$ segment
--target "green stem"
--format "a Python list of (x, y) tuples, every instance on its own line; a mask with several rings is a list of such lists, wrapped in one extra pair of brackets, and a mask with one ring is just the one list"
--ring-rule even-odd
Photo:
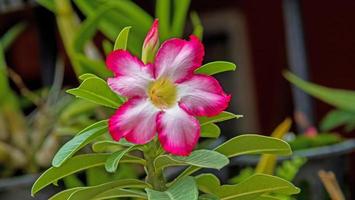
[(161, 150), (160, 144), (155, 140), (154, 140), (148, 144), (147, 145), (144, 151), (144, 157), (146, 161), (146, 166), (145, 168), (147, 175), (146, 179), (147, 183), (151, 184), (154, 190), (160, 191), (164, 191), (166, 188), (166, 183), (164, 175), (162, 170), (161, 169), (157, 170), (154, 166), (154, 161), (157, 156), (161, 155), (162, 151)]

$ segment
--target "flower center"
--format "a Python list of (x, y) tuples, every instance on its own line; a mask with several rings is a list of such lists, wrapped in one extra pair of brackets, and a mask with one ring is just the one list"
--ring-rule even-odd
[(151, 101), (155, 106), (159, 108), (164, 109), (171, 107), (176, 103), (177, 95), (177, 91), (176, 87), (172, 81), (167, 78), (159, 78), (159, 79), (149, 85), (148, 94), (149, 97)]

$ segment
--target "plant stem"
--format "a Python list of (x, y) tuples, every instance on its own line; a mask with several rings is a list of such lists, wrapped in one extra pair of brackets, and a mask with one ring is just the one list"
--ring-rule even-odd
[(162, 152), (160, 146), (160, 144), (155, 140), (154, 140), (148, 144), (147, 145), (144, 151), (144, 157), (146, 161), (146, 165), (145, 169), (147, 174), (146, 181), (150, 184), (151, 184), (154, 190), (160, 191), (164, 191), (166, 188), (166, 183), (164, 175), (162, 169), (157, 170), (154, 165), (154, 162), (155, 158), (159, 156)]

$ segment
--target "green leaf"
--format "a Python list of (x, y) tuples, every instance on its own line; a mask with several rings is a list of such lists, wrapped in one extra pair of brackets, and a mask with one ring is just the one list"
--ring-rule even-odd
[(198, 200), (220, 200), (217, 196), (209, 194), (203, 194), (199, 196)]
[(201, 74), (212, 75), (223, 72), (228, 71), (235, 71), (237, 66), (233, 63), (225, 61), (216, 61), (208, 63), (207, 63), (195, 70), (195, 72)]
[(87, 199), (96, 199), (98, 195), (99, 195), (114, 188), (149, 188), (150, 186), (146, 183), (142, 181), (134, 179), (124, 179), (122, 180), (118, 180), (102, 184), (95, 186), (85, 187), (82, 189), (78, 190), (71, 194), (68, 200)]
[(209, 194), (213, 194), (217, 196), (222, 200), (238, 199), (239, 200), (252, 200), (256, 199), (261, 196), (268, 193), (290, 195), (299, 193), (300, 190), (291, 183), (278, 177), (262, 174), (257, 174), (253, 175), (244, 181), (238, 184), (234, 185), (224, 185), (220, 186), (219, 180), (214, 177), (213, 175), (209, 174), (207, 175), (203, 174), (196, 177), (196, 181), (198, 185), (200, 190), (204, 192)]
[(227, 165), (229, 161), (227, 157), (215, 151), (207, 150), (197, 150), (192, 152), (189, 156), (180, 156), (162, 155), (158, 156), (154, 161), (154, 164), (156, 168), (164, 169), (165, 168), (171, 166), (190, 165), (205, 168), (209, 168), (220, 169)]
[(295, 75), (289, 72), (284, 72), (284, 77), (289, 81), (310, 95), (321, 100), (342, 110), (345, 110), (355, 112), (355, 104), (352, 102), (355, 102), (355, 91), (336, 89), (322, 86), (305, 81), (299, 78)]
[[(31, 191), (32, 196), (45, 187), (53, 183), (55, 183), (60, 179), (80, 171), (94, 167), (102, 166), (105, 164), (106, 160), (110, 154), (84, 154), (86, 155), (81, 155), (73, 157), (67, 160), (64, 164), (59, 167), (52, 167), (45, 171), (36, 181), (33, 185)], [(144, 165), (145, 161), (141, 158), (130, 156), (124, 156), (121, 161), (121, 163), (135, 163)]]
[(75, 192), (84, 188), (71, 188), (60, 192), (56, 194), (50, 198), (48, 199), (51, 200), (66, 200)]
[(84, 74), (83, 74), (79, 76), (79, 80), (80, 80), (84, 81), (85, 79), (92, 78), (100, 78), (94, 74), (90, 73), (86, 73)]
[(187, 14), (190, 3), (190, 0), (174, 0), (174, 10), (172, 22), (171, 31), (171, 37), (177, 37), (181, 38), (182, 37), (185, 25), (186, 19)]
[(218, 138), (220, 135), (221, 131), (218, 126), (212, 123), (211, 123), (201, 126), (201, 137), (212, 138)]
[(355, 112), (346, 111), (342, 110), (333, 110), (329, 112), (328, 112), (326, 116), (322, 119), (320, 126), (320, 129), (324, 131), (330, 131), (330, 130), (345, 124), (350, 123), (355, 121)]
[(199, 190), (200, 190), (205, 193), (209, 194), (213, 194), (220, 186), (220, 182), (218, 178), (215, 175), (208, 173), (204, 174), (201, 174), (195, 177), (196, 183), (198, 186)]
[(115, 41), (114, 48), (114, 50), (121, 49), (126, 50), (127, 46), (128, 38), (131, 27), (129, 26), (124, 28), (123, 28), (117, 37)]
[(120, 97), (115, 93), (111, 90), (105, 81), (99, 78), (89, 78), (85, 80), (84, 80), (78, 88), (67, 90), (67, 94), (68, 93), (80, 98), (85, 99), (91, 102), (108, 107), (117, 109), (116, 108), (123, 103), (123, 101), (121, 97)]
[(84, 186), (84, 184), (78, 177), (74, 175), (69, 175), (71, 176), (67, 176), (63, 178), (63, 181), (66, 188), (82, 187)]
[(171, 13), (170, 15), (171, 5), (171, 1), (163, 0), (157, 0), (156, 2), (155, 15), (159, 20), (159, 29), (160, 41), (162, 42), (169, 38), (170, 36), (170, 19)]
[(114, 175), (112, 174), (107, 173), (104, 167), (100, 166), (100, 167), (91, 168), (86, 170), (85, 172), (86, 178), (86, 186), (92, 186), (101, 184), (112, 181), (113, 180), (117, 180), (119, 179), (115, 179)]
[(111, 154), (107, 160), (105, 166), (106, 171), (109, 172), (113, 173), (116, 172), (118, 165), (122, 157), (129, 152), (135, 149), (136, 146), (131, 146), (125, 149), (121, 150), (120, 150), (116, 152)]
[(97, 142), (92, 145), (92, 148), (94, 152), (101, 152), (113, 150), (116, 151), (122, 149), (126, 147), (130, 147), (135, 145), (134, 144), (127, 141), (123, 138), (121, 140), (117, 142), (117, 141), (108, 140), (100, 141)]
[(201, 126), (212, 123), (215, 123), (224, 121), (236, 118), (237, 119), (238, 119), (244, 116), (240, 115), (237, 115), (229, 112), (224, 111), (219, 114), (215, 116), (211, 117), (199, 117), (198, 119), (200, 123)]
[(17, 24), (13, 26), (8, 30), (7, 30), (5, 34), (3, 34), (0, 40), (1, 45), (3, 49), (3, 51), (6, 51), (17, 37), (23, 32), (26, 27), (26, 24), (24, 23), (17, 23)]
[(201, 23), (201, 21), (197, 13), (198, 12), (193, 11), (192, 13), (191, 11), (190, 17), (192, 22), (193, 28), (193, 35), (197, 36), (201, 41), (203, 38), (203, 27)]
[[(246, 134), (242, 135), (232, 138), (219, 146), (214, 150), (228, 157), (229, 158), (246, 154), (259, 154), (263, 153), (281, 155), (290, 155), (292, 152), (290, 147), (288, 143), (282, 140), (270, 137), (253, 134)], [(191, 166), (181, 173), (174, 181), (180, 179), (180, 178), (191, 174), (196, 171), (200, 169), (199, 167)]]
[(227, 141), (216, 148), (215, 151), (223, 154), (228, 157), (233, 157), (242, 155), (247, 154), (256, 154), (263, 153), (279, 155), (291, 155), (292, 153), (291, 149), (288, 143), (280, 139), (260, 135), (252, 134), (245, 134), (233, 138)]
[(62, 165), (62, 164), (79, 150), (101, 135), (107, 132), (107, 120), (103, 120), (96, 123), (86, 128), (73, 138), (61, 147), (54, 157), (52, 163), (53, 167), (58, 167)]
[(198, 191), (193, 177), (185, 177), (185, 178), (177, 182), (169, 188), (164, 192), (157, 191), (147, 188), (146, 190), (148, 197), (149, 200), (197, 200), (198, 198)]
[(262, 195), (255, 200), (286, 200), (286, 198), (271, 196), (272, 195)]
[(147, 197), (146, 193), (138, 191), (125, 189), (115, 188), (110, 190), (109, 190), (100, 194), (96, 196), (96, 199), (111, 199), (125, 197), (135, 197), (141, 199), (147, 199)]

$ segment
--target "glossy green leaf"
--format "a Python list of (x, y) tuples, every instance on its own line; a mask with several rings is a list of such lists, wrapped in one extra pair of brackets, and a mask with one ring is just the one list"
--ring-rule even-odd
[(130, 147), (136, 145), (127, 141), (124, 138), (117, 142), (117, 141), (108, 140), (100, 141), (99, 141), (93, 144), (92, 147), (93, 151), (96, 152), (102, 152), (114, 150), (115, 151), (128, 147)]
[(199, 190), (205, 193), (210, 194), (214, 194), (216, 190), (220, 187), (220, 182), (218, 178), (215, 175), (208, 173), (204, 174), (201, 174), (195, 177), (196, 183), (198, 186)]
[(197, 200), (198, 198), (198, 191), (195, 182), (194, 178), (190, 177), (185, 177), (173, 185), (164, 192), (157, 191), (150, 189), (146, 189), (147, 194), (149, 200)]
[(212, 123), (211, 123), (201, 126), (201, 137), (212, 138), (218, 138), (220, 135), (221, 131), (218, 126)]
[(171, 1), (161, 0), (157, 0), (156, 3), (155, 13), (155, 17), (159, 19), (159, 29), (160, 41), (162, 42), (169, 38), (170, 34), (170, 26), (171, 16), (170, 12), (171, 8)]
[(92, 150), (95, 152), (111, 152), (121, 150), (126, 147), (124, 146), (119, 143), (115, 141), (107, 140), (109, 141), (101, 141), (95, 142), (92, 146)]
[(210, 123), (215, 123), (224, 121), (236, 118), (237, 119), (243, 117), (242, 115), (238, 115), (228, 112), (224, 111), (219, 114), (215, 116), (209, 117), (199, 117), (198, 119), (200, 123), (201, 126), (203, 126)]
[(225, 61), (216, 61), (208, 63), (207, 63), (195, 70), (195, 72), (201, 74), (212, 75), (223, 72), (228, 71), (235, 71), (237, 66), (233, 63)]
[(100, 166), (98, 167), (90, 168), (85, 171), (86, 179), (86, 186), (92, 186), (101, 184), (112, 181), (112, 180), (116, 180), (113, 174), (107, 173), (104, 167)]
[(291, 155), (292, 153), (291, 149), (288, 143), (280, 139), (260, 135), (252, 134), (244, 134), (246, 135), (241, 135), (233, 138), (227, 141), (216, 148), (215, 151), (223, 154), (228, 157), (233, 157), (246, 154), (256, 154), (263, 153), (281, 155)]
[(254, 200), (285, 200), (285, 198), (279, 197), (268, 195), (262, 195), (256, 199)]
[(66, 188), (82, 187), (84, 186), (84, 184), (78, 177), (74, 175), (69, 175), (71, 176), (67, 176), (63, 178), (63, 181)]
[(217, 196), (210, 194), (203, 194), (199, 196), (198, 200), (220, 200)]
[[(86, 169), (94, 167), (102, 166), (105, 164), (106, 160), (110, 154), (84, 154), (86, 155), (81, 155), (73, 157), (67, 160), (64, 164), (59, 167), (52, 167), (45, 171), (36, 181), (33, 185), (31, 191), (32, 196), (39, 191), (50, 184), (55, 183), (60, 179), (67, 176)], [(124, 156), (121, 161), (121, 163), (135, 163), (144, 165), (145, 161), (141, 158), (130, 156)]]
[(79, 76), (79, 80), (84, 81), (85, 79), (92, 78), (100, 78), (94, 74), (90, 73), (86, 73), (84, 74), (83, 74)]
[(94, 197), (98, 200), (99, 198), (100, 200), (107, 199), (111, 199), (125, 197), (133, 197), (141, 199), (147, 199), (147, 197), (146, 193), (134, 190), (123, 189), (119, 188), (116, 188), (109, 190), (100, 194)]
[(244, 200), (252, 200), (256, 199), (265, 194), (271, 193), (276, 194), (281, 194), (290, 195), (299, 193), (300, 190), (291, 183), (278, 177), (262, 174), (257, 174), (253, 175), (242, 182), (238, 184), (234, 185), (220, 185), (219, 180), (211, 174), (203, 174), (196, 177), (196, 181), (198, 186), (200, 190), (206, 193), (213, 194), (217, 196), (222, 200), (229, 200), (233, 199)]
[(284, 77), (293, 84), (295, 85), (310, 95), (321, 100), (342, 110), (345, 110), (355, 112), (355, 104), (352, 102), (355, 102), (355, 91), (346, 90), (340, 89), (336, 89), (322, 86), (302, 80), (295, 75), (289, 72), (284, 72)]
[(118, 165), (123, 156), (129, 152), (135, 149), (136, 146), (130, 146), (130, 147), (117, 151), (111, 154), (107, 160), (105, 164), (105, 168), (107, 172), (111, 172), (112, 173), (116, 172)]
[[(292, 152), (290, 147), (288, 143), (282, 140), (270, 137), (254, 134), (246, 134), (242, 135), (232, 138), (219, 146), (214, 150), (228, 157), (229, 158), (246, 154), (263, 154), (261, 153), (280, 155), (290, 155)], [(180, 179), (180, 178), (191, 174), (196, 171), (200, 169), (199, 167), (193, 166), (189, 167), (174, 180)]]
[(75, 187), (77, 188), (71, 188), (60, 192), (54, 195), (50, 198), (48, 199), (51, 200), (66, 200), (75, 192), (84, 188), (80, 187), (80, 188)]
[(161, 155), (156, 158), (154, 162), (155, 167), (158, 168), (163, 169), (170, 166), (189, 165), (195, 166), (203, 168), (209, 168), (220, 169), (228, 164), (229, 162), (228, 158), (222, 154), (219, 153), (215, 151), (207, 150), (197, 150), (192, 152), (189, 156), (177, 156), (165, 155)]
[(62, 164), (79, 150), (92, 141), (103, 134), (107, 132), (107, 120), (103, 120), (96, 123), (86, 128), (73, 138), (61, 147), (54, 157), (52, 163), (53, 167), (58, 167), (62, 165)]
[(177, 37), (181, 38), (183, 36), (183, 32), (185, 27), (186, 18), (188, 10), (190, 4), (190, 0), (174, 0), (174, 11), (172, 20), (171, 31), (171, 37)]
[(89, 199), (94, 199), (98, 198), (96, 196), (100, 195), (104, 192), (108, 191), (114, 188), (149, 188), (150, 186), (146, 183), (142, 181), (134, 179), (125, 179), (121, 180), (118, 180), (98, 185), (95, 186), (85, 187), (82, 189), (78, 190), (71, 194), (68, 200)]
[(355, 121), (355, 112), (346, 111), (340, 110), (335, 110), (328, 112), (326, 116), (322, 119), (320, 126), (321, 130), (326, 131), (330, 131), (330, 130), (335, 128)]
[(117, 37), (115, 41), (114, 48), (114, 50), (123, 49), (121, 50), (126, 50), (127, 46), (128, 38), (131, 27), (130, 26), (128, 27), (123, 28)]
[(68, 93), (80, 98), (85, 99), (91, 102), (108, 107), (117, 109), (116, 108), (123, 103), (122, 98), (120, 97), (115, 93), (111, 90), (105, 81), (99, 78), (89, 78), (85, 80), (84, 80), (78, 88), (67, 90)]

